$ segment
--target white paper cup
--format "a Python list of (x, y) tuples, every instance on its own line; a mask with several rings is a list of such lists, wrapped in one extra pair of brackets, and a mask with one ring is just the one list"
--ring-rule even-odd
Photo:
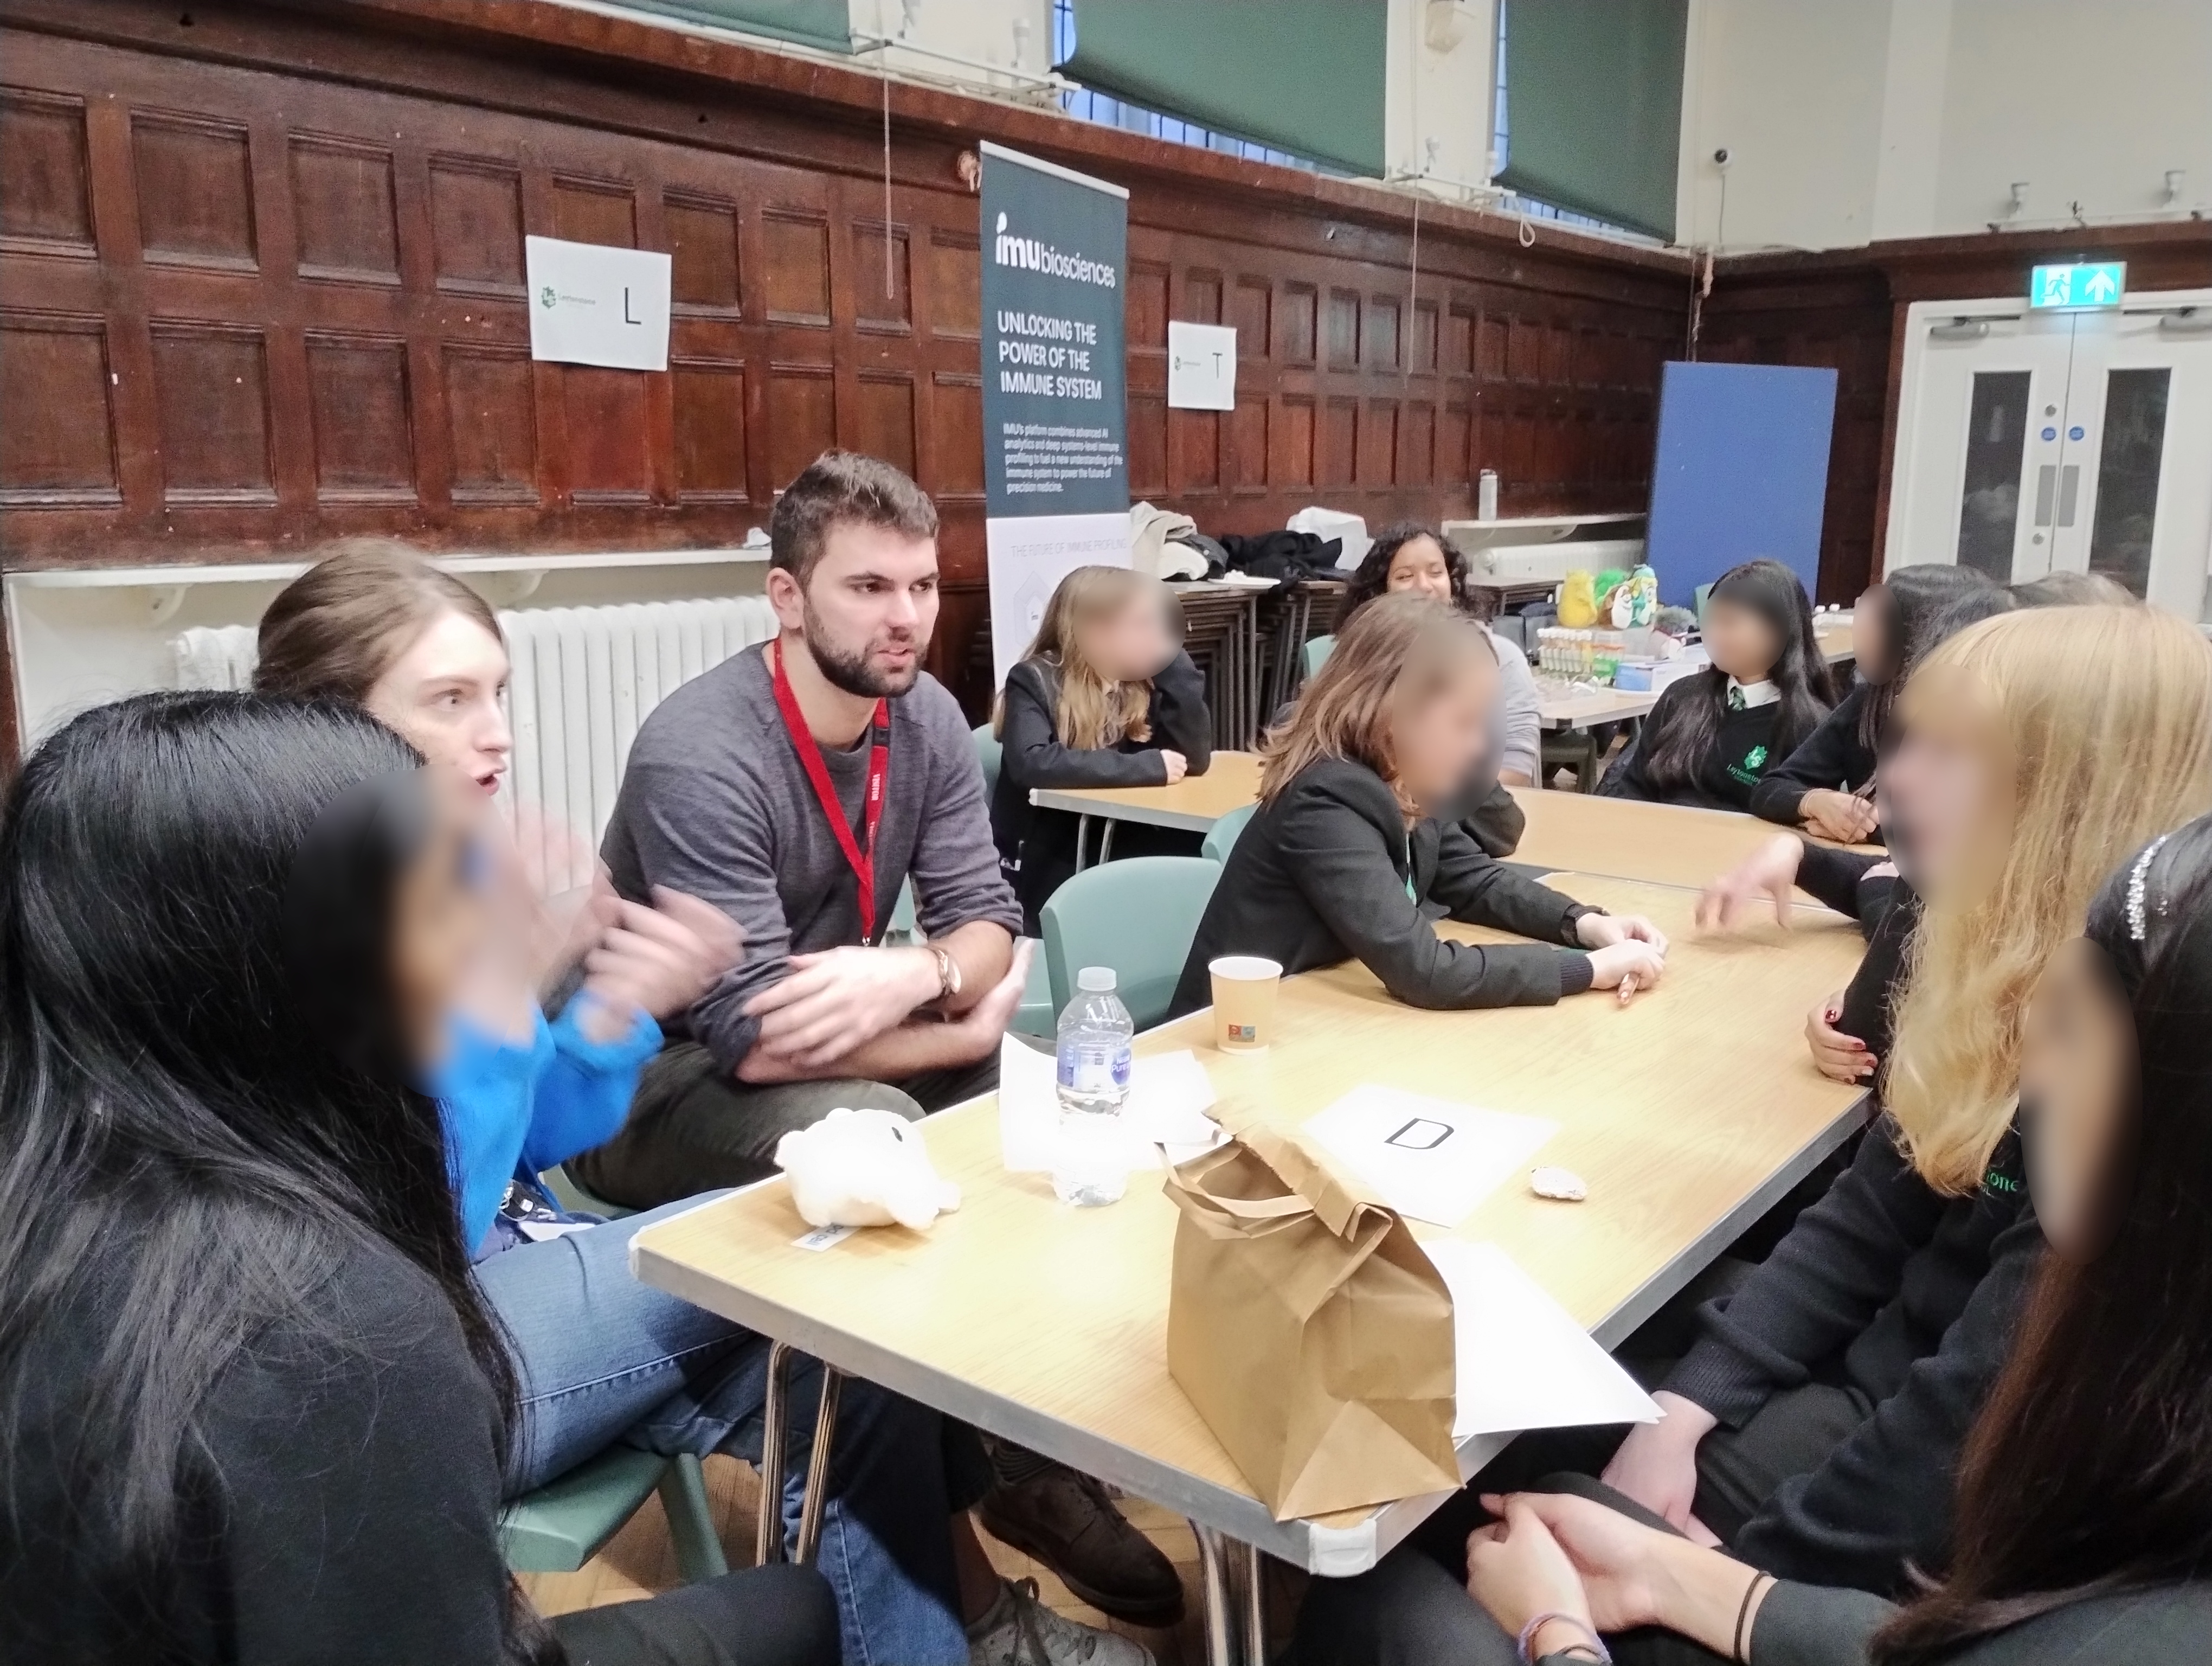
[(1277, 962), (1260, 957), (1233, 956), (1217, 958), (1209, 963), (1213, 1006), (1215, 1045), (1224, 1052), (1253, 1053), (1265, 1051), (1273, 1040), (1283, 967)]

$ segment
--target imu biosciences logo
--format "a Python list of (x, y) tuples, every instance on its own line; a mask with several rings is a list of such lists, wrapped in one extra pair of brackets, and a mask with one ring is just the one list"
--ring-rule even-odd
[(1112, 264), (1097, 262), (1079, 253), (1069, 253), (1039, 240), (1010, 234), (1008, 216), (1003, 210), (997, 217), (994, 258), (996, 264), (1073, 280), (1108, 289), (1117, 288), (1117, 273)]

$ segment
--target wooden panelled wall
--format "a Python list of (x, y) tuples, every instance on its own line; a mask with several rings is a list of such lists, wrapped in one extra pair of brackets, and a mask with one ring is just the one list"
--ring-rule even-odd
[[(944, 507), (947, 609), (934, 665), (957, 676), (983, 612), (977, 210), (958, 160), (981, 137), (1040, 150), (1132, 186), (1127, 325), (1131, 489), (1218, 532), (1266, 531), (1310, 502), (1356, 509), (1371, 522), (1470, 513), (1477, 471), (1497, 469), (1506, 512), (1641, 508), (1646, 495), (1660, 362), (1679, 350), (1686, 284), (1680, 261), (1546, 234), (1523, 250), (1508, 223), (1438, 208), (1414, 224), (1396, 198), (1035, 112), (896, 86), (887, 214), (878, 83), (864, 76), (518, 0), (298, 9), (7, 0), (0, 45), (0, 359), (9, 414), (0, 428), (0, 556), (12, 566), (245, 558), (371, 529), (467, 550), (657, 548), (732, 543), (767, 519), (775, 490), (824, 447), (859, 447), (911, 471)], [(676, 315), (666, 375), (533, 363), (527, 356), (526, 233), (670, 251)], [(1166, 322), (1231, 323), (1240, 330), (1239, 404), (1228, 414), (1165, 409)]]

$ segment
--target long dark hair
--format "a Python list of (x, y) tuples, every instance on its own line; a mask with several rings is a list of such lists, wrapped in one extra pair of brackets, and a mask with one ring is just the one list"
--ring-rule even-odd
[[(194, 1554), (203, 1506), (194, 1479), (210, 1388), (272, 1322), (325, 1342), (339, 1362), (357, 1346), (312, 1298), (349, 1247), (381, 1241), (432, 1280), (450, 1306), (507, 1420), (515, 1386), (505, 1347), (470, 1278), (435, 1104), (400, 1079), (346, 1062), (307, 1004), (286, 948), (294, 859), (325, 809), (350, 788), (419, 765), (408, 745), (356, 708), (242, 693), (146, 695), (86, 712), (39, 747), (12, 783), (0, 821), (0, 1565), (36, 1554), (99, 1571), (110, 1618), (151, 1660), (176, 1630), (177, 1569)], [(24, 1435), (58, 1357), (87, 1360), (69, 1429), (36, 1463), (79, 1506), (64, 1522), (26, 1520)]]
[(1340, 618), (1346, 618), (1360, 606), (1388, 591), (1390, 566), (1400, 549), (1415, 538), (1427, 538), (1438, 544), (1445, 562), (1454, 605), (1463, 611), (1476, 611), (1470, 601), (1468, 582), (1468, 562), (1462, 552), (1436, 527), (1408, 521), (1392, 524), (1376, 536), (1346, 584)]
[[(1833, 702), (1831, 678), (1815, 635), (1810, 601), (1795, 572), (1779, 561), (1761, 557), (1732, 568), (1713, 584), (1708, 598), (1747, 606), (1764, 617), (1776, 633), (1781, 651), (1769, 675), (1781, 693), (1768, 752), (1777, 761), (1786, 757), (1816, 728)], [(1672, 719), (1655, 735), (1643, 767), (1648, 781), (1664, 793), (1688, 787), (1701, 767), (1726, 712), (1728, 675), (1716, 666), (1682, 680), (1680, 693), (1671, 697)]]
[(1912, 666), (1951, 631), (1973, 621), (1963, 612), (1957, 616), (1961, 623), (1946, 627), (1947, 611), (1969, 591), (1984, 590), (1996, 594), (2000, 587), (1976, 569), (1954, 564), (1917, 563), (1896, 569), (1862, 595), (1859, 605), (1879, 611), (1886, 647), (1886, 660), (1880, 665), (1860, 664), (1858, 675), (1869, 684), (1869, 694), (1861, 708), (1858, 732), (1859, 743), (1870, 751), (1880, 751), (1895, 701)]
[(2212, 1569), (2212, 1073), (2205, 1069), (2203, 1037), (2212, 1021), (2212, 818), (2202, 818), (2170, 836), (2133, 886), (2140, 859), (2131, 858), (2107, 882), (2090, 909), (2086, 934), (2106, 951), (2133, 1006), (2142, 1070), (2136, 1177), (2110, 1248), (2086, 1268), (2046, 1255), (2017, 1329), (2013, 1350), (1969, 1435), (1962, 1456), (1949, 1577), (1898, 1616), (1878, 1637), (1873, 1658), (1887, 1666), (1933, 1660), (1973, 1639), (2087, 1597), (2206, 1576)]

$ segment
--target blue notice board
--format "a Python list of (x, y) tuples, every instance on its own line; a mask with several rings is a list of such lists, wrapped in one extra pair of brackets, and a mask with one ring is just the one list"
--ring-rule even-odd
[(1829, 368), (1671, 362), (1664, 364), (1647, 547), (1666, 604), (1691, 606), (1696, 589), (1745, 560), (1769, 556), (1793, 568), (1811, 594), (1815, 590), (1838, 374)]

